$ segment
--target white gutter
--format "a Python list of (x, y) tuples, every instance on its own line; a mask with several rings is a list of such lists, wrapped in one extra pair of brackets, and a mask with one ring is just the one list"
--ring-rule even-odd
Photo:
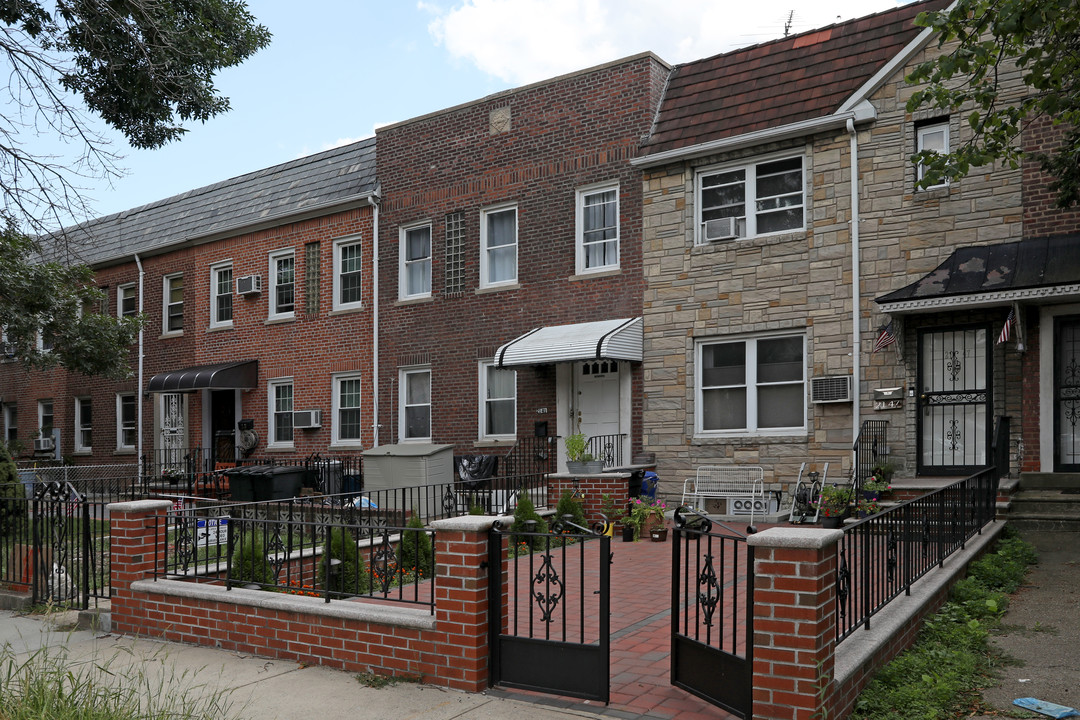
[(830, 130), (837, 130), (845, 128), (849, 122), (858, 123), (873, 121), (876, 117), (876, 109), (868, 102), (864, 101), (847, 111), (780, 126), (711, 141), (692, 146), (659, 152), (630, 160), (632, 166), (645, 168), (693, 158), (748, 148), (763, 144), (798, 138)]
[(860, 423), (860, 410), (861, 392), (860, 388), (861, 370), (861, 303), (859, 213), (859, 200), (858, 141), (854, 121), (849, 118), (847, 125), (850, 141), (850, 209), (852, 268), (852, 383), (854, 391), (853, 414), (853, 440), (859, 437)]
[[(141, 463), (143, 448), (143, 386), (144, 364), (144, 328), (142, 324), (139, 329), (138, 338), (137, 383), (137, 434), (136, 463)], [(139, 256), (136, 252), (134, 258), (139, 273), (138, 310), (141, 321), (144, 308), (144, 270)]]
[(379, 368), (379, 203), (379, 196), (375, 193), (370, 201), (373, 208), (373, 230), (372, 234), (373, 272), (373, 310), (372, 363), (372, 385), (373, 447), (379, 446)]

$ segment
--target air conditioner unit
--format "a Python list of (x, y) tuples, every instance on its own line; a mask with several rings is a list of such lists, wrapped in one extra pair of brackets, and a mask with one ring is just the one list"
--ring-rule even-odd
[(733, 217), (727, 217), (703, 221), (703, 232), (705, 241), (710, 242), (733, 239), (738, 237), (738, 229), (737, 218)]
[(811, 402), (818, 403), (850, 402), (852, 400), (851, 393), (851, 375), (835, 375), (811, 378)]
[(54, 440), (52, 437), (34, 438), (34, 452), (53, 452), (55, 449)]
[(321, 411), (316, 408), (311, 410), (302, 410), (293, 412), (293, 429), (312, 429), (321, 427)]
[(241, 295), (260, 294), (262, 290), (262, 280), (260, 275), (254, 275), (250, 275), (238, 277), (236, 283), (237, 293)]
[(13, 358), (16, 353), (15, 345), (12, 343), (6, 342), (2, 344), (2, 354), (4, 358)]

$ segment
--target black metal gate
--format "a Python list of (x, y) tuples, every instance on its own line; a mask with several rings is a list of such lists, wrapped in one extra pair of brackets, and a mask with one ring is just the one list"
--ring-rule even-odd
[(1055, 318), (1054, 331), (1054, 436), (1055, 440), (1054, 469), (1058, 472), (1080, 472), (1080, 318), (1071, 316)]
[(742, 718), (752, 717), (753, 552), (744, 536), (727, 528), (729, 534), (713, 533), (711, 520), (695, 513), (684, 515), (685, 507), (676, 510), (672, 564), (672, 608), (671, 679), (673, 684)]
[(608, 702), (610, 693), (610, 539), (581, 527), (555, 523), (552, 533), (514, 532), (495, 526), (489, 540), (489, 572), (490, 684)]
[(50, 602), (87, 609), (91, 598), (106, 599), (110, 597), (108, 533), (103, 503), (92, 503), (68, 482), (50, 481), (34, 485), (34, 498), (30, 500), (29, 529), (32, 552), (21, 560), (31, 578), (31, 595), (33, 603)]

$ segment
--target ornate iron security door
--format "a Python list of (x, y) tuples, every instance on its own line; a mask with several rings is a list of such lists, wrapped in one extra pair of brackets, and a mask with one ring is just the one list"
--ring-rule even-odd
[(974, 472), (987, 464), (990, 442), (991, 360), (988, 344), (989, 328), (984, 326), (941, 331), (922, 331), (919, 338), (919, 402), (918, 406), (919, 446), (918, 473), (923, 474), (962, 474)]
[(1054, 349), (1055, 359), (1054, 392), (1055, 472), (1080, 472), (1080, 317), (1061, 317), (1055, 320)]
[(610, 693), (610, 538), (573, 526), (563, 533), (557, 522), (552, 534), (505, 532), (493, 527), (489, 544), (489, 572), (490, 684), (608, 702)]
[(671, 679), (672, 683), (742, 718), (752, 718), (753, 612), (754, 593), (753, 570), (753, 549), (747, 545), (746, 538), (735, 533), (725, 535), (710, 532), (712, 525), (707, 518), (695, 514), (689, 519), (683, 516), (681, 508), (676, 510), (672, 564), (672, 612)]

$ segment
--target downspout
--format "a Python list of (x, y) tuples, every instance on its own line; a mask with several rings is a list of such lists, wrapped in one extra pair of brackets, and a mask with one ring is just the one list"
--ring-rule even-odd
[(858, 439), (860, 424), (861, 378), (861, 303), (859, 213), (858, 166), (858, 141), (853, 119), (849, 118), (846, 123), (850, 141), (850, 187), (851, 199), (850, 224), (852, 263), (852, 362), (853, 410), (852, 443)]
[(379, 255), (379, 199), (377, 195), (370, 201), (373, 208), (373, 249), (373, 296), (372, 300), (373, 308), (372, 363), (372, 382), (373, 447), (377, 447), (380, 443), (379, 404), (378, 400), (379, 394)]
[[(141, 324), (138, 334), (137, 377), (137, 446), (136, 450), (137, 458), (136, 462), (141, 464), (143, 451), (143, 384), (144, 362), (144, 324)], [(139, 273), (138, 298), (138, 310), (141, 321), (144, 308), (144, 270), (137, 252), (134, 257)]]

